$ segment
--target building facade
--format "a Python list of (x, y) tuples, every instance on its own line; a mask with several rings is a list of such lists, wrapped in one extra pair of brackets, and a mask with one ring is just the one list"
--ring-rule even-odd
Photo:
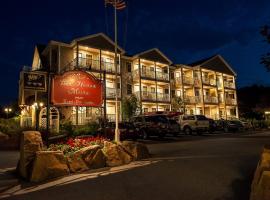
[[(175, 111), (180, 108), (175, 108), (172, 101), (177, 98), (181, 100), (182, 108), (182, 112), (189, 114), (203, 114), (210, 118), (217, 119), (223, 118), (225, 119), (238, 118), (238, 110), (236, 90), (236, 74), (226, 61), (220, 55), (216, 55), (209, 58), (186, 65), (180, 64), (175, 64), (159, 50), (155, 48), (129, 57), (122, 48), (118, 47), (117, 58), (115, 58), (114, 50), (114, 42), (108, 37), (102, 33), (97, 34), (75, 39), (71, 43), (66, 43), (55, 41), (51, 41), (46, 45), (36, 45), (34, 53), (32, 67), (28, 68), (24, 67), (23, 71), (35, 71), (47, 73), (49, 67), (53, 75), (62, 74), (68, 71), (77, 69), (86, 71), (92, 74), (104, 83), (104, 99), (102, 107), (98, 108), (90, 107), (62, 107), (54, 108), (59, 111), (60, 119), (70, 121), (74, 124), (85, 124), (104, 116), (110, 121), (115, 121), (115, 95), (118, 95), (119, 106), (120, 112), (122, 99), (132, 94), (136, 95), (139, 102), (139, 107), (138, 112), (143, 113), (161, 111)], [(22, 126), (36, 123), (36, 116), (39, 111), (33, 105), (37, 102), (46, 102), (46, 93), (26, 90), (20, 85), (19, 94), (19, 98), (22, 111)], [(115, 69), (115, 59), (117, 63), (117, 69)], [(116, 94), (115, 86), (118, 89)]]

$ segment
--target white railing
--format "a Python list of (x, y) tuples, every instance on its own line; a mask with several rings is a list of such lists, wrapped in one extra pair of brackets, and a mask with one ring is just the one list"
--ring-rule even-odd
[(169, 94), (159, 93), (157, 93), (157, 100), (159, 101), (166, 102), (170, 101), (170, 99)]
[[(115, 98), (116, 91), (115, 88), (106, 88), (106, 98)], [(118, 88), (117, 91), (117, 92), (119, 99), (121, 96), (120, 90), (122, 89)]]
[(208, 96), (204, 96), (204, 103), (218, 103), (218, 101), (217, 97)]
[(236, 99), (228, 98), (226, 98), (225, 102), (227, 103), (225, 104), (232, 105), (236, 105), (237, 104)]
[(232, 82), (224, 81), (224, 87), (229, 88), (235, 89), (235, 84)]
[(160, 72), (156, 72), (156, 79), (161, 80), (169, 81), (169, 74), (168, 73)]
[(188, 76), (183, 76), (183, 83), (186, 84), (194, 84), (194, 79), (192, 77)]

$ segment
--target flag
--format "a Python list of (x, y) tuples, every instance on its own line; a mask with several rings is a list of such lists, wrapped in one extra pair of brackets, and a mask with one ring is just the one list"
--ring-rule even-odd
[(111, 4), (112, 5), (118, 10), (124, 9), (126, 6), (126, 4), (124, 0), (105, 0), (105, 6), (106, 8), (107, 4)]

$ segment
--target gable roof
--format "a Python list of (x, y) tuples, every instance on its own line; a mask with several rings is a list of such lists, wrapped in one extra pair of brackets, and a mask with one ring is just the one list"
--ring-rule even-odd
[(153, 48), (153, 49), (148, 50), (137, 54), (132, 57), (136, 58), (137, 57), (152, 61), (157, 62), (158, 62), (170, 65), (172, 64), (172, 61), (166, 56), (158, 49), (157, 48)]
[[(90, 35), (83, 37), (74, 39), (71, 43), (71, 45), (75, 45), (77, 42), (82, 45), (86, 45), (95, 48), (110, 51), (114, 52), (114, 41), (104, 34), (103, 33), (100, 33), (96, 34)], [(123, 54), (125, 53), (124, 49), (122, 49), (119, 45), (117, 46), (118, 52), (119, 53)]]
[(199, 66), (203, 68), (212, 70), (220, 72), (226, 74), (235, 76), (237, 75), (236, 73), (224, 59), (221, 55), (215, 55), (208, 58), (197, 61), (190, 64), (189, 65), (193, 67), (198, 66)]

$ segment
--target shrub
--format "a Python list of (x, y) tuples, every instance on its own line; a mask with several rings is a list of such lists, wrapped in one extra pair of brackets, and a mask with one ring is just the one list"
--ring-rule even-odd
[(79, 126), (73, 129), (72, 136), (73, 136), (77, 137), (75, 136), (88, 135), (95, 135), (99, 127), (99, 124), (95, 122), (92, 122), (86, 125), (80, 126)]

